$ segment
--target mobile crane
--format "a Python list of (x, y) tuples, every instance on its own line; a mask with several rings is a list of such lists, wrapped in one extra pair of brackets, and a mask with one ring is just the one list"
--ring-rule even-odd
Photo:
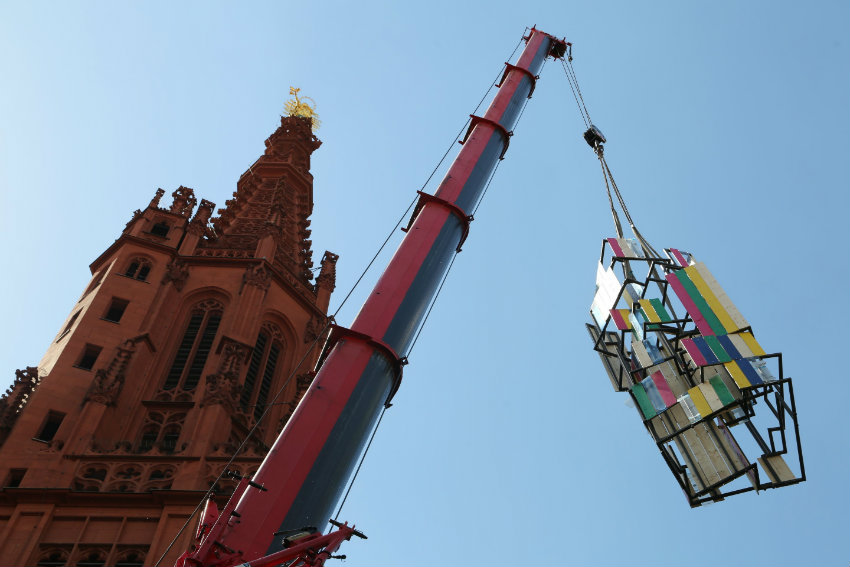
[[(179, 558), (177, 567), (220, 566), (322, 566), (350, 537), (367, 537), (353, 527), (330, 518), (377, 422), (399, 387), (407, 357), (455, 254), (459, 252), (468, 234), (472, 215), (499, 160), (504, 158), (515, 125), (547, 58), (569, 60), (570, 43), (532, 27), (516, 65), (507, 62), (495, 96), (483, 116), (472, 115), (460, 150), (433, 196), (421, 191), (403, 240), (349, 329), (332, 324), (313, 381), (252, 479), (232, 473), (239, 481), (227, 504), (220, 510), (211, 498), (204, 504), (193, 547)], [(766, 355), (752, 335), (752, 331), (701, 263), (677, 249), (666, 249), (666, 258), (656, 252), (637, 231), (603, 156), (604, 135), (584, 116), (589, 127), (583, 136), (602, 163), (618, 238), (605, 239), (597, 275), (597, 291), (591, 310), (593, 323), (586, 325), (615, 390), (629, 392), (651, 435), (693, 507), (743, 492), (784, 486), (805, 480), (791, 380), (782, 375), (781, 354)], [(759, 462), (769, 481), (760, 480), (758, 466), (747, 459), (729, 429), (743, 423), (754, 437), (763, 455)], [(764, 401), (778, 420), (764, 439), (751, 422), (757, 401)], [(611, 194), (611, 186), (638, 240), (624, 239)], [(783, 458), (795, 441), (801, 475), (793, 475)], [(779, 357), (779, 379), (764, 370), (764, 358)], [(723, 492), (725, 484), (748, 478), (752, 486)], [(643, 261), (649, 265), (646, 281), (636, 279), (634, 268)], [(687, 314), (677, 318), (670, 299), (676, 295)], [(793, 424), (794, 441), (785, 443), (786, 414)], [(662, 297), (651, 300), (646, 291), (657, 285)], [(621, 283), (612, 271), (621, 266), (625, 279)], [(320, 529), (330, 523), (335, 528), (324, 535)]]
[[(524, 39), (526, 44), (516, 64), (507, 63), (496, 95), (483, 116), (472, 116), (461, 149), (434, 195), (419, 192), (419, 200), (403, 240), (349, 329), (333, 325), (315, 379), (252, 479), (241, 478), (227, 504), (220, 511), (211, 499), (206, 502), (196, 535), (196, 544), (177, 561), (179, 566), (281, 565), (322, 565), (348, 538), (366, 536), (349, 525), (331, 520), (332, 510), (339, 498), (382, 408), (389, 403), (400, 385), (407, 354), (453, 256), (459, 251), (469, 231), (472, 207), (481, 197), (488, 179), (507, 150), (512, 132), (526, 99), (531, 98), (539, 72), (547, 57), (563, 58), (569, 44), (533, 27)], [(317, 529), (330, 523), (337, 528), (324, 535)]]

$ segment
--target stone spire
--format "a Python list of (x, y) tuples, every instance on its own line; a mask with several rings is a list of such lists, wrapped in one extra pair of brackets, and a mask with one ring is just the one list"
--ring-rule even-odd
[(310, 118), (295, 116), (281, 117), (281, 126), (265, 141), (266, 151), (239, 179), (236, 192), (212, 221), (217, 238), (201, 242), (197, 254), (243, 258), (264, 258), (272, 264), (273, 269), (289, 274), (307, 285), (312, 276), (312, 254), (309, 225), (313, 207), (312, 178), (310, 171), (310, 155), (322, 144), (312, 132)]

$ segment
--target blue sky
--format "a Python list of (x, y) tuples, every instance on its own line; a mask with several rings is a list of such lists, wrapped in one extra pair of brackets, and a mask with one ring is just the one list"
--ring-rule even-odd
[[(808, 478), (804, 484), (690, 510), (625, 396), (613, 392), (583, 329), (592, 297), (600, 240), (614, 235), (598, 165), (581, 137), (583, 127), (561, 68), (549, 62), (474, 223), (470, 235), (410, 360), (404, 383), (381, 428), (340, 518), (355, 522), (371, 539), (346, 544), (349, 565), (513, 564), (531, 561), (545, 565), (846, 565), (850, 555), (847, 340), (845, 333), (850, 262), (846, 253), (850, 187), (850, 9), (846, 2), (525, 2), (491, 2), (143, 3), (0, 3), (0, 186), (5, 203), (0, 219), (8, 270), (2, 280), (2, 369), (11, 383), (14, 369), (37, 363), (88, 280), (87, 265), (117, 237), (134, 209), (146, 206), (157, 187), (189, 186), (221, 206), (234, 190), (236, 179), (261, 153), (294, 84), (318, 102), (323, 146), (314, 154), (315, 202), (313, 248), (339, 253), (337, 305), (439, 159), (528, 25), (574, 42), (575, 65), (592, 118), (608, 137), (606, 155), (638, 225), (656, 248), (672, 246), (692, 251), (709, 266), (769, 351), (783, 351), (786, 374), (794, 378)], [(356, 292), (337, 319), (350, 323), (378, 270)]]

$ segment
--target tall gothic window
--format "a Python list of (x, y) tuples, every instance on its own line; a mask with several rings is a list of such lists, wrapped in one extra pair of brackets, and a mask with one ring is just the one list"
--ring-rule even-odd
[(180, 386), (185, 390), (192, 390), (197, 386), (220, 324), (223, 311), (223, 306), (215, 300), (206, 300), (196, 305), (192, 310), (183, 336), (165, 380), (163, 389), (170, 390)]
[(273, 380), (280, 361), (283, 350), (282, 341), (282, 333), (278, 327), (270, 323), (265, 323), (261, 328), (254, 348), (252, 352), (240, 400), (241, 406), (245, 412), (253, 411), (254, 418), (259, 419), (263, 412), (268, 401)]

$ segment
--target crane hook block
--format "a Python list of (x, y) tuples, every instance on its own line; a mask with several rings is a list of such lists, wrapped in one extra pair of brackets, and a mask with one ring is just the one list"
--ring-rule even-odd
[(599, 129), (595, 125), (591, 124), (587, 131), (584, 132), (583, 136), (585, 140), (591, 148), (596, 148), (597, 144), (602, 144), (607, 141), (605, 137)]

